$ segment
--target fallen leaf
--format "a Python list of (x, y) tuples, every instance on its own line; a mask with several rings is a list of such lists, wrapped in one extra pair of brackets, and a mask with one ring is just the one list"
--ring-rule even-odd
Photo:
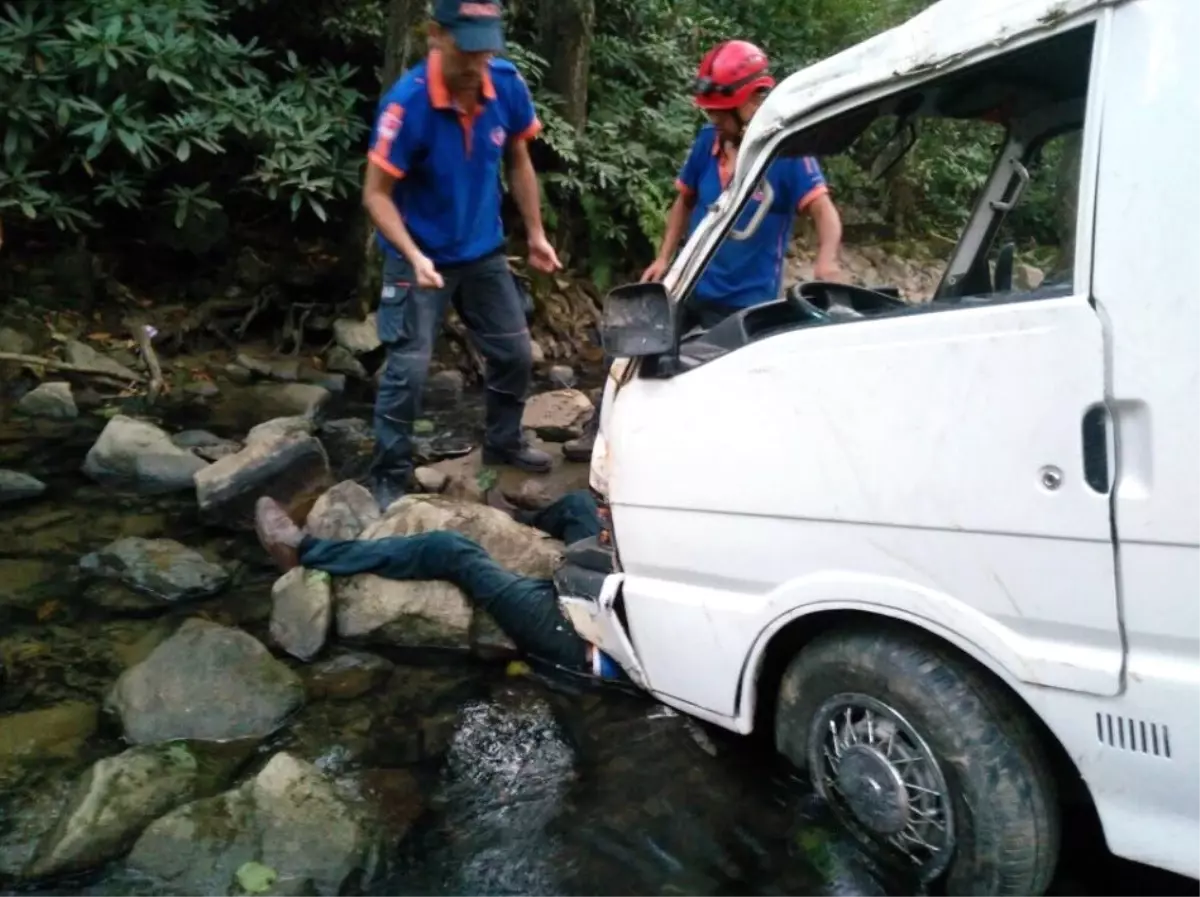
[(54, 616), (61, 608), (61, 603), (56, 600), (50, 600), (37, 607), (36, 617), (39, 622), (43, 622)]
[(94, 341), (103, 341), (112, 339), (112, 335), (105, 332), (97, 332), (86, 336), (86, 339)]

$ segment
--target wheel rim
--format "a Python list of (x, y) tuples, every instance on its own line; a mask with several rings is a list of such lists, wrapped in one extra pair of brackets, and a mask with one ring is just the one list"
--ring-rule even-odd
[(839, 817), (854, 831), (907, 857), (923, 880), (930, 881), (946, 870), (954, 848), (954, 819), (949, 789), (939, 764), (928, 744), (896, 709), (870, 696), (847, 692), (832, 697), (819, 707), (809, 731), (808, 762), (813, 784)]

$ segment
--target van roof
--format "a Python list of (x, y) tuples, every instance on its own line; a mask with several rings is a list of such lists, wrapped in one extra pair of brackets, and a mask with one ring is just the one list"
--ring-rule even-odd
[(783, 80), (769, 95), (751, 122), (744, 141), (746, 150), (769, 139), (781, 124), (835, 100), (862, 92), (900, 78), (932, 72), (974, 55), (985, 56), (1035, 33), (1058, 31), (1099, 7), (1115, 5), (1127, 0), (940, 0), (907, 22), (795, 73)]

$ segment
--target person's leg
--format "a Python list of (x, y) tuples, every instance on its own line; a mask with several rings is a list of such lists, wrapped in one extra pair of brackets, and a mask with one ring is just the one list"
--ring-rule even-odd
[(422, 390), (426, 379), (434, 342), (449, 298), (456, 286), (455, 278), (450, 274), (445, 275), (446, 284), (440, 291), (415, 287), (412, 267), (407, 261), (389, 255), (385, 261), (383, 293), (377, 315), (377, 332), (387, 351), (385, 366), (378, 389), (374, 414), (376, 444), (371, 469), (371, 491), (382, 509), (404, 494), (412, 468), (412, 428), (419, 411)]
[(532, 354), (530, 337), (520, 295), (504, 254), (497, 253), (460, 269), (461, 287), (455, 297), (455, 304), (473, 342), (486, 361), (487, 418), (484, 451), (484, 463), (507, 464), (529, 472), (547, 472), (551, 466), (550, 456), (525, 444), (521, 423), (532, 378)]
[(597, 505), (591, 494), (584, 490), (576, 490), (565, 495), (544, 509), (533, 513), (529, 517), (528, 524), (569, 545), (575, 542), (598, 535), (601, 529)]
[(367, 573), (398, 580), (445, 580), (456, 584), (474, 604), (487, 612), (522, 651), (575, 670), (587, 669), (588, 647), (560, 611), (553, 582), (516, 575), (500, 566), (480, 545), (459, 533), (439, 531), (408, 536), (371, 540), (334, 541), (304, 537), (299, 546), (299, 562), (306, 568), (322, 570), (338, 577)]

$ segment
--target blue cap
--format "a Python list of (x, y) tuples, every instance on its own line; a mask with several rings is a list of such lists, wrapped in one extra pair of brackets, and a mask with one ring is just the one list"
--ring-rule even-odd
[(504, 41), (501, 3), (497, 0), (436, 0), (434, 8), (434, 20), (450, 32), (458, 48), (465, 52), (504, 52)]

